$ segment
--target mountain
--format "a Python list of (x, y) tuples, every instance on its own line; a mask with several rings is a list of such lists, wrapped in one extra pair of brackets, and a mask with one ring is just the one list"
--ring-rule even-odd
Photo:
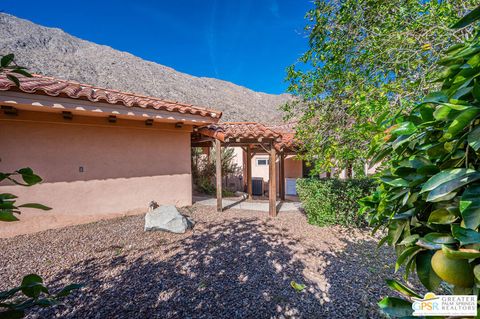
[(129, 53), (116, 50), (110, 47), (97, 44), (77, 38), (59, 29), (44, 27), (8, 14), (0, 13), (0, 54), (14, 53), (18, 64), (26, 67), (32, 72), (90, 84), (102, 87), (137, 93), (216, 109), (223, 111), (222, 121), (255, 121), (267, 123), (281, 123), (280, 106), (290, 100), (291, 96), (287, 94), (276, 95), (257, 92), (229, 82), (212, 78), (192, 76), (153, 62), (146, 61)]

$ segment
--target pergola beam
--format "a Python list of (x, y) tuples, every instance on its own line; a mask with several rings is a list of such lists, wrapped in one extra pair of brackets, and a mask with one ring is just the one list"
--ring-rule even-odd
[(247, 189), (248, 199), (252, 199), (252, 169), (251, 165), (252, 159), (252, 154), (250, 145), (249, 144), (246, 148), (246, 171)]
[(280, 153), (279, 162), (279, 186), (280, 200), (284, 201), (285, 199), (285, 155), (282, 153)]
[(272, 217), (276, 217), (277, 213), (276, 206), (276, 150), (274, 147), (273, 143), (271, 143), (270, 145), (269, 172), (269, 215)]
[(219, 139), (215, 140), (215, 152), (216, 162), (215, 160), (216, 166), (216, 186), (217, 206), (217, 210), (218, 212), (222, 212), (222, 178), (221, 174), (222, 172), (221, 167), (222, 169), (221, 158), (221, 143)]

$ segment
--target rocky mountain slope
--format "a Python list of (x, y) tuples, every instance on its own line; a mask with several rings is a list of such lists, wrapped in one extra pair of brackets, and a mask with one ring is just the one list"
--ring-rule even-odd
[(278, 107), (292, 98), (288, 94), (275, 95), (256, 92), (229, 82), (211, 78), (192, 76), (153, 62), (147, 61), (126, 52), (122, 52), (107, 46), (97, 44), (74, 37), (59, 29), (44, 27), (8, 14), (0, 13), (0, 54), (14, 53), (19, 65), (26, 66), (33, 72), (94, 85), (147, 95), (217, 109), (223, 111), (222, 121), (255, 121), (271, 123), (281, 122), (281, 112)]

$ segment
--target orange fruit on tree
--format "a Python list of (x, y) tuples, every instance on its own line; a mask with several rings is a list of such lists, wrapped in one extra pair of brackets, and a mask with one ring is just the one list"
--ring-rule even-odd
[(433, 256), (431, 260), (431, 264), (432, 268), (437, 275), (444, 281), (448, 283), (459, 287), (468, 288), (473, 286), (474, 282), (474, 276), (472, 268), (467, 259), (453, 259), (449, 258), (444, 254), (442, 250), (438, 250)]

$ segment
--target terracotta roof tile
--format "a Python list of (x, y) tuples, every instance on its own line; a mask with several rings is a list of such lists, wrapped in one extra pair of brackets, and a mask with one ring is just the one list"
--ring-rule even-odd
[(250, 122), (225, 122), (204, 126), (199, 128), (198, 132), (204, 135), (216, 138), (222, 141), (234, 140), (239, 139), (267, 139), (280, 140), (281, 138), (280, 134), (277, 133), (262, 124), (258, 123)]
[(75, 99), (84, 99), (93, 102), (103, 102), (111, 104), (122, 104), (129, 107), (135, 107), (148, 108), (173, 112), (196, 115), (218, 119), (222, 116), (222, 112), (182, 103), (174, 102), (146, 96), (125, 92), (97, 87), (91, 85), (76, 83), (78, 82), (68, 81), (36, 74), (31, 77), (18, 76), (20, 83), (20, 88), (16, 87), (11, 81), (7, 79), (5, 74), (0, 74), (0, 91), (6, 91), (11, 90), (34, 94), (45, 94), (51, 96), (63, 96)]
[(248, 122), (226, 122), (222, 123), (212, 124), (198, 128), (196, 131), (202, 135), (212, 137), (223, 142), (235, 142), (239, 139), (247, 140), (270, 139), (274, 141), (274, 147), (279, 151), (294, 151), (298, 145), (298, 143), (295, 138), (294, 124), (290, 123), (284, 125), (268, 127), (260, 123)]

